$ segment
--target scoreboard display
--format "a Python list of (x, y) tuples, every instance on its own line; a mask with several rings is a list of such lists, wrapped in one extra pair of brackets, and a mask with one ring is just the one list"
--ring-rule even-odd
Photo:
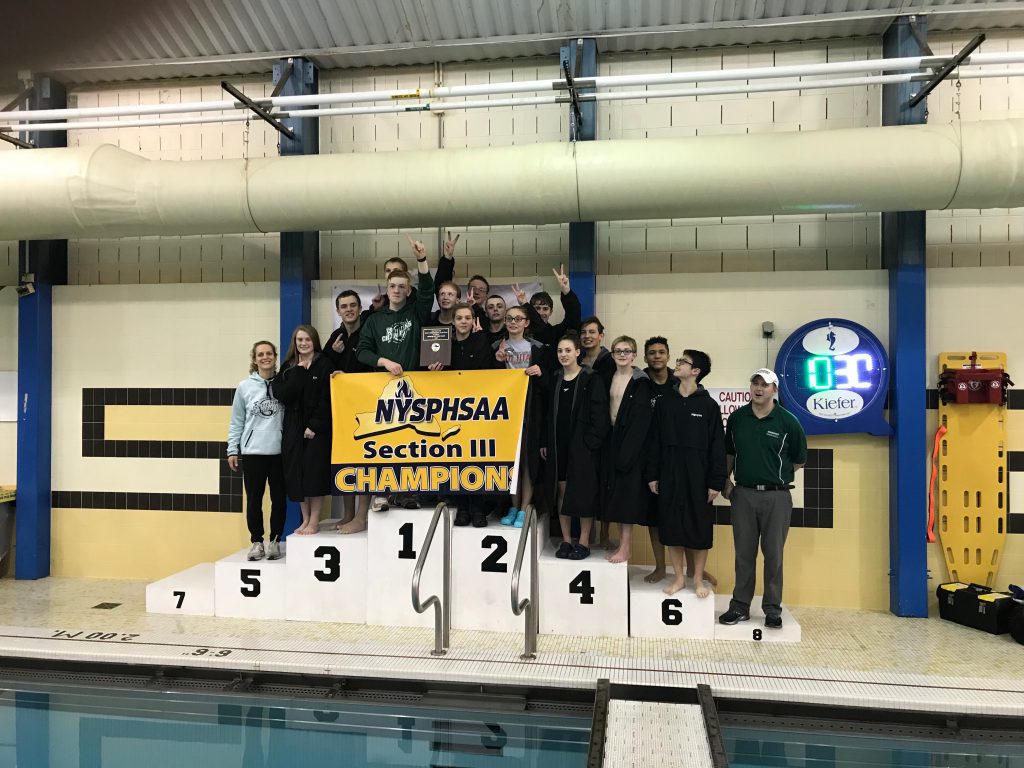
[(779, 377), (780, 401), (799, 419), (807, 434), (867, 433), (888, 436), (892, 430), (883, 417), (889, 375), (887, 354), (878, 339), (866, 328), (856, 323), (836, 318), (827, 318), (804, 324), (788, 337), (778, 354), (775, 371)]

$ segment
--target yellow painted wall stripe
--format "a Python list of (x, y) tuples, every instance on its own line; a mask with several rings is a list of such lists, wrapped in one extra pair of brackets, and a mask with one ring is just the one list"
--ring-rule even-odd
[(108, 440), (159, 440), (226, 441), (231, 408), (224, 406), (147, 406), (107, 405), (105, 409), (105, 420), (104, 437)]

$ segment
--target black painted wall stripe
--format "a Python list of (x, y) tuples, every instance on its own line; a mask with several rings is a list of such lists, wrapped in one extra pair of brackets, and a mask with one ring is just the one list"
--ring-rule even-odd
[(51, 506), (57, 508), (155, 510), (160, 511), (199, 511), (240, 513), (242, 509), (242, 479), (240, 473), (231, 472), (226, 461), (226, 442), (192, 441), (105, 440), (105, 409), (106, 405), (173, 406), (231, 406), (235, 390), (230, 388), (82, 388), (82, 455), (86, 457), (101, 457), (159, 459), (205, 459), (218, 461), (218, 494), (88, 491), (52, 491)]

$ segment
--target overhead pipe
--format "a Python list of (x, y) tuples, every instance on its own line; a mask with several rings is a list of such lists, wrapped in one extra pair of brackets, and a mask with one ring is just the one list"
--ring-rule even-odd
[[(676, 72), (605, 76), (577, 80), (578, 87), (599, 89), (643, 85), (660, 85), (844, 74), (886, 71), (907, 71), (946, 65), (953, 56), (923, 56), (808, 64), (716, 70), (696, 70)], [(522, 81), (413, 89), (400, 89), (260, 98), (253, 99), (258, 105), (283, 109), (314, 105), (329, 105), (401, 100), (418, 100), (565, 90), (565, 80), (557, 79)], [(11, 123), (109, 117), (235, 110), (245, 106), (235, 99), (165, 104), (74, 108), (54, 110), (20, 110), (4, 117)], [(1024, 52), (974, 54), (963, 61), (964, 65), (989, 65), (1024, 64)]]
[(0, 239), (15, 240), (353, 229), (558, 223), (588, 221), (968, 208), (1024, 207), (1024, 119), (970, 123), (648, 140), (532, 144), (508, 147), (175, 162), (145, 159), (112, 146), (0, 153)]
[[(766, 82), (728, 86), (603, 92), (581, 95), (579, 100), (605, 102), (628, 100), (703, 97), (707, 96), (829, 89), (870, 85), (880, 85), (931, 80), (931, 72), (905, 72), (896, 74), (867, 76), (829, 80)], [(289, 110), (272, 113), (275, 118), (297, 118), (454, 111), (558, 104), (567, 102), (569, 97), (563, 93), (553, 93), (537, 97), (433, 102), (420, 105), (381, 105), (335, 108)], [(251, 113), (225, 115), (197, 115), (188, 117), (103, 120), (70, 122), (37, 123), (30, 126), (33, 132), (104, 129), (240, 122), (252, 119)], [(1024, 67), (1014, 67), (1001, 70), (974, 70), (958, 72), (957, 77), (964, 80), (975, 79), (1024, 76)], [(10, 126), (2, 126), (0, 130), (15, 130)]]

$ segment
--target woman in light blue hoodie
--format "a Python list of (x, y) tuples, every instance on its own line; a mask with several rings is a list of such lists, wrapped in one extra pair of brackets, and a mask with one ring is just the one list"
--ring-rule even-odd
[[(227, 446), (227, 459), (230, 469), (237, 472), (240, 462), (247, 499), (246, 519), (252, 543), (247, 560), (280, 559), (281, 553), (279, 541), (283, 533), (286, 511), (286, 494), (281, 449), (284, 407), (272, 394), (271, 381), (276, 374), (277, 349), (270, 341), (259, 341), (254, 344), (250, 356), (250, 376), (239, 384), (234, 396)], [(263, 542), (264, 529), (262, 505), (265, 488), (269, 484), (271, 498), (270, 537), (265, 550)]]

